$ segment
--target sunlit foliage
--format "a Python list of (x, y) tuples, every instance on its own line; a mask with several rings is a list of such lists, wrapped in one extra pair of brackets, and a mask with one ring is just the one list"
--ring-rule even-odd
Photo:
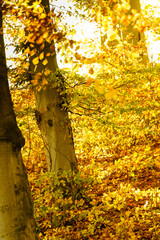
[[(26, 140), (26, 144), (23, 150), (23, 158), (27, 167), (30, 184), (34, 200), (35, 216), (37, 223), (37, 231), (40, 240), (63, 239), (158, 239), (160, 232), (160, 165), (159, 161), (160, 155), (160, 69), (159, 64), (151, 63), (148, 58), (146, 44), (143, 38), (135, 43), (133, 39), (137, 31), (143, 36), (146, 30), (158, 34), (159, 18), (151, 15), (152, 11), (148, 11), (149, 5), (141, 12), (131, 9), (128, 1), (122, 1), (122, 5), (115, 1), (106, 1), (102, 0), (92, 1), (83, 0), (73, 2), (78, 9), (74, 14), (80, 14), (83, 19), (84, 15), (80, 10), (88, 14), (88, 21), (95, 22), (100, 35), (99, 42), (92, 41), (84, 42), (74, 39), (74, 35), (67, 34), (66, 27), (61, 29), (62, 24), (59, 20), (63, 14), (53, 9), (50, 14), (46, 14), (39, 2), (35, 1), (33, 6), (28, 5), (26, 1), (18, 1), (11, 5), (6, 5), (3, 10), (10, 9), (6, 16), (8, 27), (6, 31), (13, 39), (18, 55), (14, 57), (15, 61), (9, 72), (12, 97), (19, 125)], [(43, 53), (44, 44), (54, 39), (56, 43), (56, 48), (51, 49), (53, 55), (57, 51), (62, 55), (62, 59), (67, 65), (61, 71), (64, 76), (67, 99), (63, 107), (68, 109), (72, 123), (76, 153), (78, 158), (79, 168), (78, 174), (70, 172), (57, 176), (53, 173), (47, 173), (43, 142), (35, 118), (35, 105), (33, 91), (35, 87), (42, 88), (48, 83), (53, 84), (49, 79), (50, 74), (45, 67), (45, 57)], [(41, 73), (42, 81), (36, 75), (34, 81), (29, 78), (28, 60), (35, 55), (32, 63), (36, 66), (42, 60), (45, 72)], [(86, 70), (84, 76), (80, 75), (81, 69)], [(68, 33), (74, 33), (77, 29), (69, 29)], [(32, 45), (32, 52), (24, 44)], [(27, 29), (32, 30), (32, 34), (26, 35)], [(10, 21), (13, 21), (13, 26), (21, 26), (21, 28), (11, 26)], [(132, 24), (132, 32), (128, 31)], [(41, 51), (38, 57), (36, 51)], [(103, 38), (106, 32), (108, 37)]]

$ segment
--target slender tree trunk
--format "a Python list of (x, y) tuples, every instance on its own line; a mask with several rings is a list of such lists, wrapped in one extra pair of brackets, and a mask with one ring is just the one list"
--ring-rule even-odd
[[(141, 41), (143, 41), (143, 51), (141, 55), (143, 63), (147, 63), (149, 60), (149, 59), (146, 46), (145, 37), (144, 33), (142, 32), (136, 31), (134, 30), (132, 25), (129, 25), (127, 32), (128, 33), (132, 33), (132, 42), (135, 46), (136, 45)], [(141, 7), (140, 0), (130, 0), (130, 5), (132, 10), (133, 9), (137, 10), (137, 12), (141, 12)]]
[(9, 89), (7, 75), (6, 61), (5, 56), (4, 43), (2, 29), (2, 2), (0, 5), (0, 73), (0, 111), (1, 115), (0, 122), (0, 240), (33, 240), (37, 239), (35, 232), (35, 223), (33, 218), (33, 214), (32, 201), (25, 169), (21, 156), (21, 148), (24, 144), (24, 139), (17, 125), (10, 94)]
[[(71, 124), (68, 116), (68, 112), (62, 108), (62, 98), (60, 94), (61, 88), (64, 88), (63, 83), (63, 77), (59, 75), (55, 78), (56, 77), (51, 77), (51, 75), (56, 75), (58, 68), (56, 57), (55, 50), (53, 50), (54, 43), (53, 39), (51, 43), (46, 42), (43, 50), (40, 49), (40, 45), (37, 45), (37, 53), (39, 54), (43, 51), (45, 58), (48, 62), (45, 66), (41, 63), (44, 59), (38, 63), (35, 71), (35, 67), (32, 62), (33, 58), (30, 59), (30, 69), (33, 80), (36, 73), (43, 73), (44, 69), (47, 69), (51, 72), (50, 78), (52, 83), (45, 86), (41, 91), (35, 90), (35, 96), (37, 109), (36, 114), (37, 121), (42, 134), (46, 150), (46, 155), (48, 166), (48, 170), (57, 172), (60, 170), (76, 170), (77, 164), (74, 147)], [(47, 14), (50, 12), (48, 0), (43, 0), (41, 3), (45, 10)], [(55, 87), (57, 81), (59, 81), (61, 87)], [(46, 56), (49, 52), (50, 56)]]
[[(131, 23), (127, 28), (125, 32), (123, 32), (123, 38), (124, 40), (129, 33), (131, 36), (129, 41), (133, 43), (135, 45), (137, 45), (140, 40), (142, 40), (143, 36), (143, 34), (138, 31), (135, 30), (133, 25)], [(130, 0), (130, 4), (131, 10), (134, 9), (138, 11), (136, 12), (140, 12), (141, 10), (140, 4), (140, 0)]]

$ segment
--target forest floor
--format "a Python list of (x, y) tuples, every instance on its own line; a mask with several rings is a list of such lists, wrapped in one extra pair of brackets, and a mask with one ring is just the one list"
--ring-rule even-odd
[[(56, 180), (54, 175), (47, 173), (45, 165), (45, 158), (39, 162), (28, 166), (29, 179), (34, 200), (35, 211), (35, 215), (37, 223), (37, 230), (39, 235), (39, 239), (66, 239), (75, 240), (82, 239), (86, 240), (93, 239), (118, 239), (159, 239), (160, 233), (160, 162), (156, 159), (160, 154), (160, 141), (147, 146), (142, 144), (137, 146), (133, 146), (126, 152), (120, 151), (111, 156), (94, 159), (79, 155), (78, 157), (79, 167), (79, 172), (77, 175), (71, 173), (61, 176)], [(53, 182), (61, 188), (53, 189)], [(57, 220), (55, 224), (55, 216)]]

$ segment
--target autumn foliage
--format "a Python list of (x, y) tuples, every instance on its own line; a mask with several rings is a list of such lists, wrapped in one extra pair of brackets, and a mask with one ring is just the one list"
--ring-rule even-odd
[[(35, 218), (37, 223), (37, 232), (40, 240), (63, 239), (83, 240), (96, 239), (159, 239), (160, 231), (160, 98), (160, 68), (158, 63), (149, 62), (147, 55), (147, 48), (143, 38), (135, 44), (131, 35), (138, 32), (143, 35), (146, 30), (157, 31), (159, 22), (154, 23), (147, 15), (146, 9), (140, 13), (135, 10), (131, 10), (127, 1), (122, 1), (123, 4), (119, 4), (115, 1), (82, 1), (82, 6), (78, 0), (75, 4), (77, 8), (85, 7), (84, 11), (89, 13), (89, 21), (96, 22), (97, 27), (109, 32), (108, 40), (100, 44), (100, 41), (95, 49), (95, 40), (85, 43), (67, 37), (65, 30), (57, 30), (59, 14), (53, 11), (51, 16), (47, 16), (41, 11), (37, 29), (34, 21), (32, 27), (33, 35), (26, 36), (23, 29), (17, 41), (21, 44), (27, 40), (29, 44), (33, 44), (33, 53), (23, 46), (18, 50), (22, 57), (16, 57), (15, 68), (10, 68), (11, 92), (18, 123), (26, 140), (23, 150), (23, 157), (27, 170), (34, 201)], [(57, 49), (62, 55), (62, 59), (66, 59), (65, 51), (68, 59), (64, 62), (71, 64), (73, 72), (69, 67), (61, 70), (65, 80), (67, 99), (63, 107), (67, 107), (71, 117), (79, 173), (65, 172), (58, 175), (47, 171), (43, 141), (35, 119), (35, 104), (33, 90), (33, 86), (41, 89), (49, 82), (47, 70), (44, 63), (43, 81), (39, 83), (37, 75), (32, 86), (26, 78), (28, 71), (27, 54), (34, 56), (37, 43), (42, 49), (49, 33), (45, 32), (43, 22), (50, 17), (55, 19), (54, 25), (48, 23), (48, 31), (55, 32), (49, 36), (55, 39)], [(36, 5), (24, 14), (23, 9), (27, 5), (19, 6), (21, 13), (18, 17), (16, 8), (11, 8), (12, 13), (19, 19), (19, 24), (29, 27), (27, 20), (31, 21), (34, 13), (34, 20), (38, 15)], [(33, 64), (37, 64), (39, 60), (46, 60), (42, 53), (39, 57), (33, 58)], [(78, 74), (80, 67), (86, 69), (85, 75)], [(119, 32), (121, 28), (127, 39), (122, 39)], [(128, 26), (134, 25), (133, 32), (129, 33)], [(58, 47), (63, 43), (63, 49)], [(93, 2), (92, 11), (89, 9)], [(13, 28), (9, 33), (13, 34)]]

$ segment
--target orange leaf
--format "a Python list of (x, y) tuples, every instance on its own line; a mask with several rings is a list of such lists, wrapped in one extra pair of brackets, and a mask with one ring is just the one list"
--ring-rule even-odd
[(76, 60), (80, 60), (81, 59), (81, 55), (76, 52), (75, 55)]
[(41, 37), (37, 40), (36, 41), (37, 44), (42, 44), (43, 40), (43, 36), (39, 36)]
[(89, 74), (91, 74), (91, 76), (94, 72), (93, 68), (91, 67), (89, 70)]
[(88, 78), (87, 81), (87, 86), (90, 86), (93, 81), (93, 78)]
[(47, 77), (49, 75), (51, 71), (48, 69), (47, 68), (44, 72), (44, 73)]

